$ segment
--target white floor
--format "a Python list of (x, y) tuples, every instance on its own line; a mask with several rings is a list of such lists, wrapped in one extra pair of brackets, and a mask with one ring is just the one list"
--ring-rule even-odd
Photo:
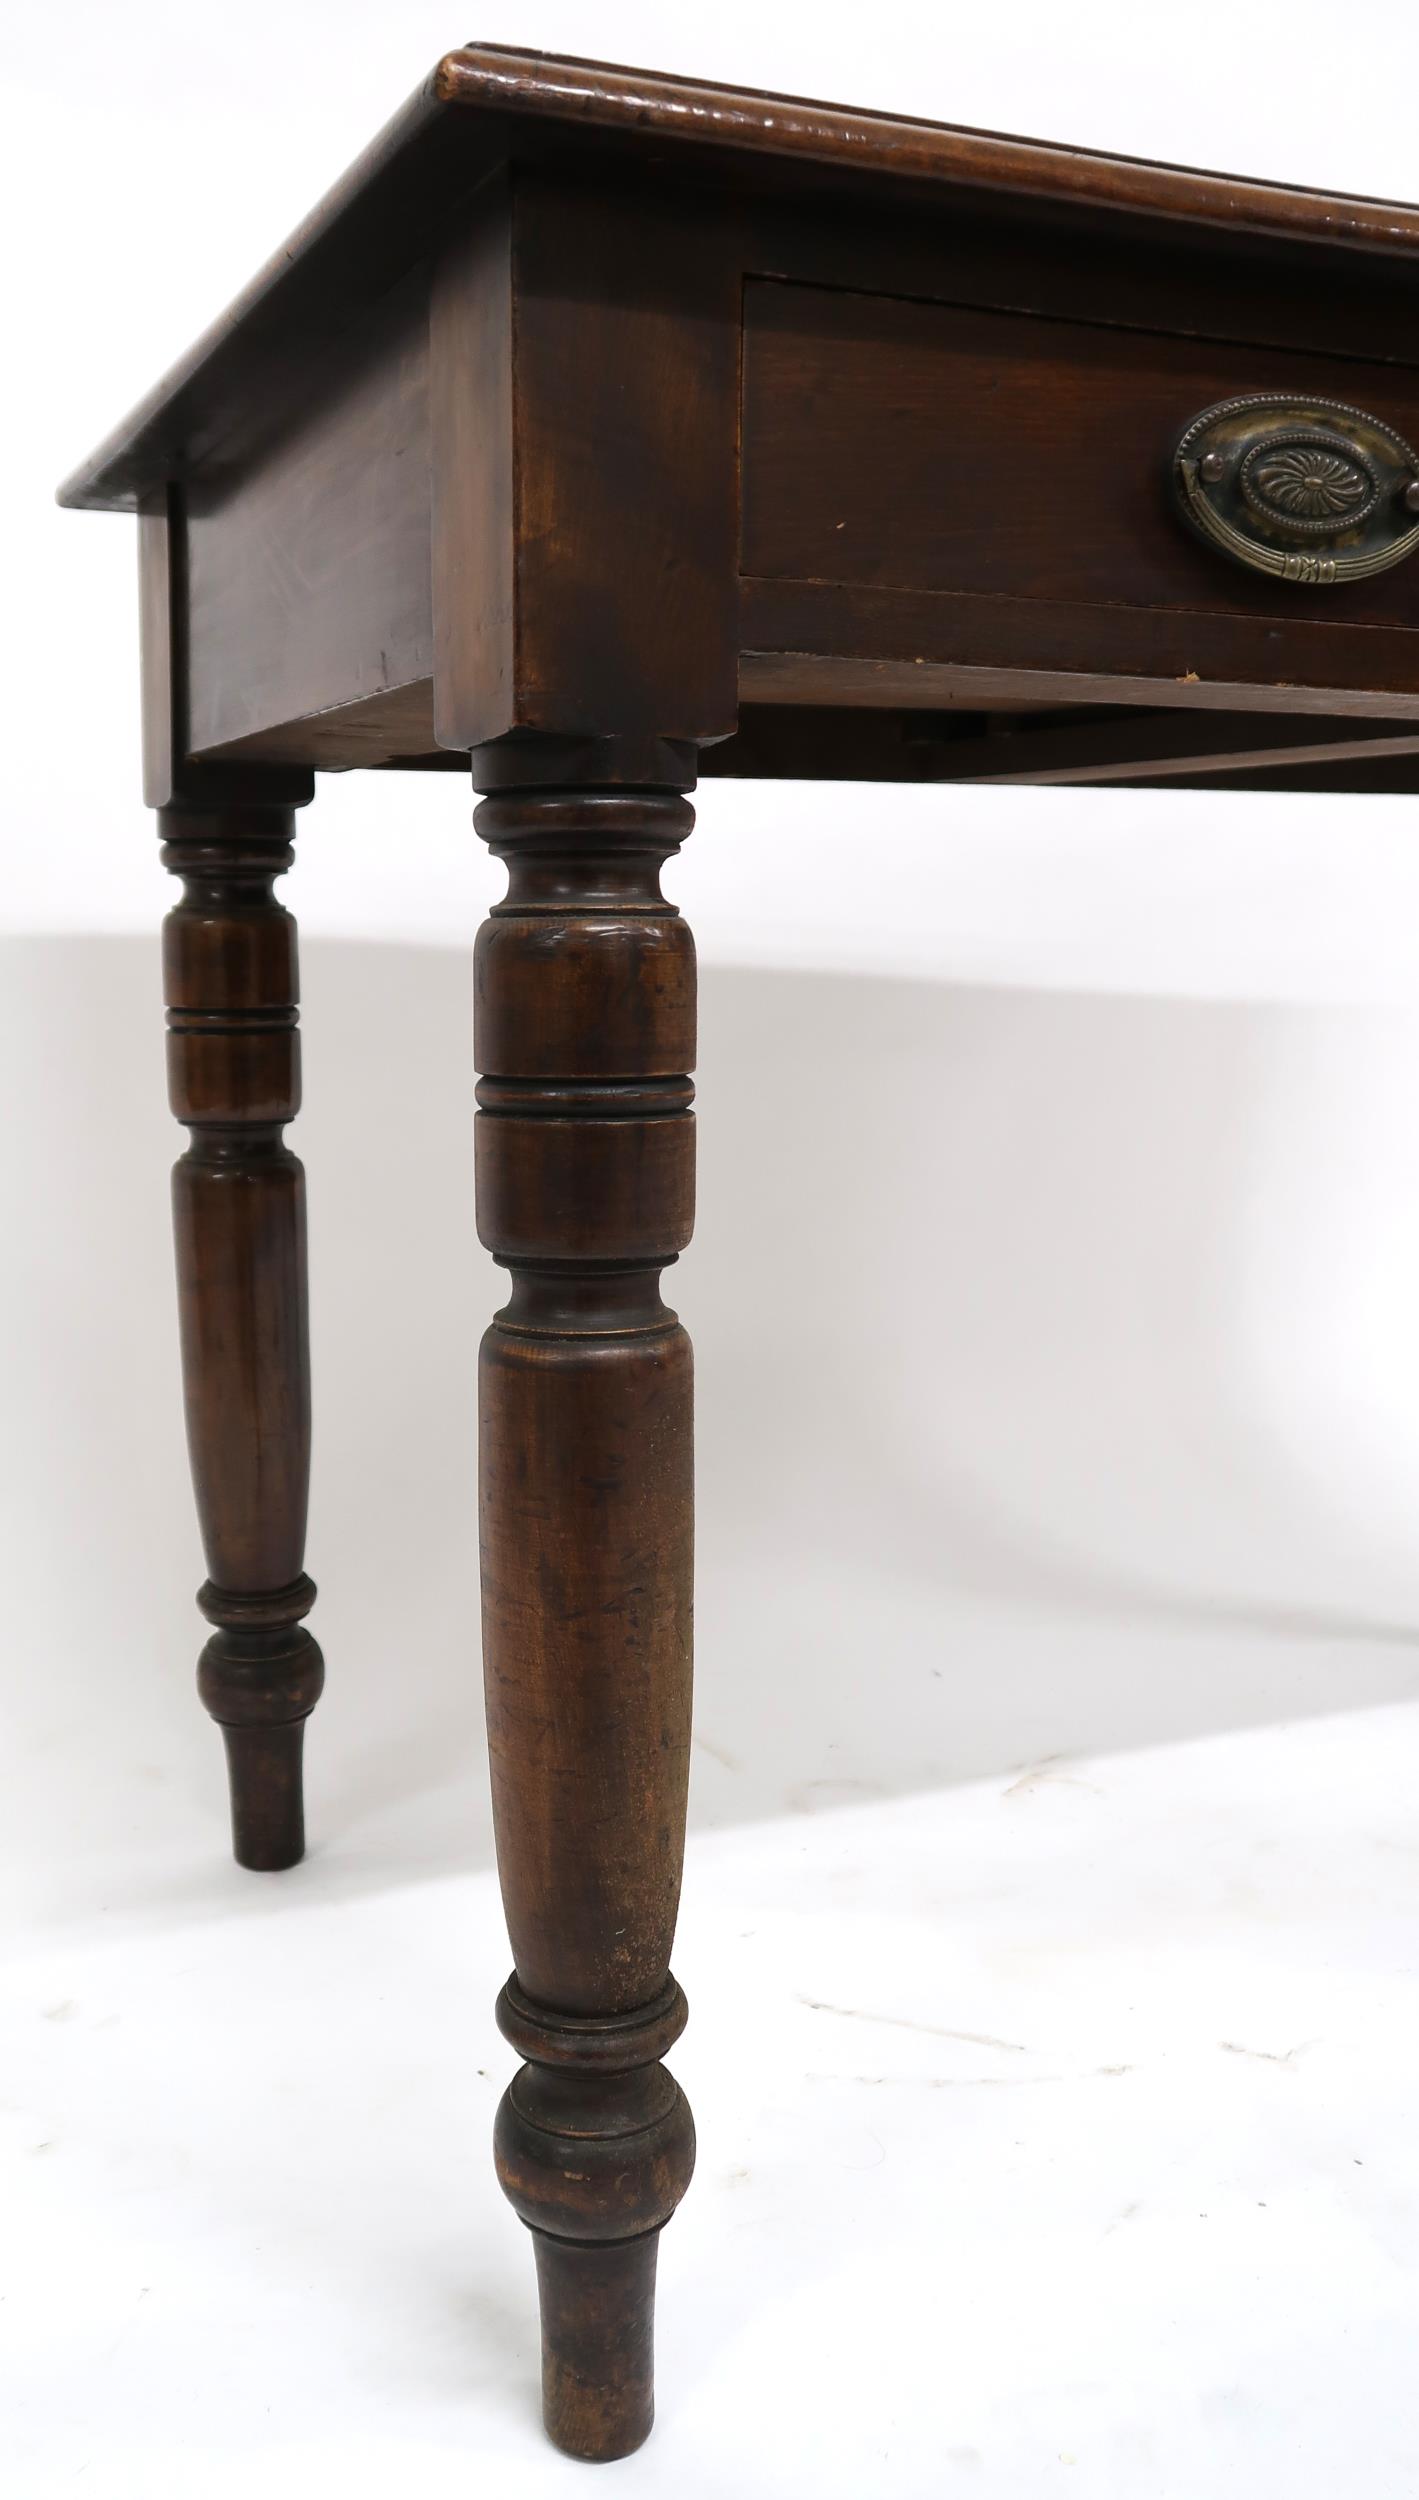
[[(693, 2019), (675, 2062), (699, 2117), (700, 2171), (663, 2248), (659, 2427), (617, 2488), (695, 2494), (1085, 2495), (1098, 2500), (1301, 2500), (1344, 2491), (1397, 2500), (1419, 2486), (1419, 2127), (1419, 1704), (1395, 1705), (1095, 1758), (1044, 1761), (1009, 1776), (704, 1833), (692, 1841), (679, 1955)], [(111, 2500), (409, 2491), (433, 2500), (498, 2484), (530, 2500), (583, 2474), (539, 2442), (530, 2254), (490, 2175), (491, 2112), (512, 2062), (488, 2011), (506, 1959), (491, 1874), (409, 1876), (401, 1810), (342, 1813), (315, 1745), (316, 1850), (288, 1879), (247, 1878), (220, 1864), (215, 1802), (109, 1761), (130, 1792), (130, 1839), (83, 1908), (93, 1870), (70, 1833), (5, 1991), (4, 2488), (29, 2500), (82, 2488)]]
[[(1256, 1004), (1016, 992), (706, 967), (700, 1235), (673, 1288), (700, 1355), (697, 1739), (680, 1971), (693, 2017), (674, 2059), (700, 2124), (700, 2175), (663, 2245), (659, 2428), (613, 2487), (705, 2500), (1413, 2500), (1419, 2489), (1419, 1303), (1419, 1027)], [(474, 1347), (498, 1287), (472, 1236), (465, 955), (316, 943), (305, 957), (317, 1438), (310, 1554), (331, 1678), (311, 1732), (311, 1858), (289, 1878), (244, 1877), (225, 1862), (219, 1743), (195, 1701), (197, 1551), (179, 1422), (152, 943), (133, 939), (17, 943), (0, 982), (0, 1067), (46, 1072), (12, 1107), (0, 1266), (7, 1331), (0, 1465), (0, 1862), (11, 1871), (0, 2066), (0, 2489), (4, 2500), (385, 2500), (585, 2489), (539, 2436), (531, 2254), (490, 2173), (491, 2114), (513, 2061), (490, 2015), (507, 1964), (488, 1833), (472, 1571)]]

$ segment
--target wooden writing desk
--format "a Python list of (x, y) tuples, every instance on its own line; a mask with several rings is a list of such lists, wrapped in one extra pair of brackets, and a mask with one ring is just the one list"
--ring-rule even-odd
[(479, 828), (509, 871), (477, 949), (479, 1231), (511, 1281), (481, 1354), (483, 1643), (500, 1871), (515, 1959), (498, 2018), (524, 2060), (497, 2119), (498, 2173), (538, 2253), (548, 2429), (579, 2456), (623, 2455), (649, 2430), (654, 2257), (693, 2168), (691, 2115), (662, 2061), (686, 2015), (669, 1967), (683, 1846), (689, 1731), (692, 1500), (690, 1345), (658, 1287), (692, 1232), (695, 955), (658, 873), (690, 831), (696, 775), (1410, 790), (1419, 765), (1419, 212), (491, 48), (455, 51), (233, 309), (62, 490), (65, 503), (140, 515), (146, 786), (184, 895), (165, 926), (171, 1104), (192, 1135), (174, 1180), (188, 1430), (208, 1568), (200, 1692), (227, 1739), (238, 1858), (277, 1869), (302, 1853), (301, 1737), (323, 1677), (303, 1556), (310, 1421), (302, 1169), (283, 1141), (299, 1101), (294, 923), (272, 895), (316, 769), (471, 769)]

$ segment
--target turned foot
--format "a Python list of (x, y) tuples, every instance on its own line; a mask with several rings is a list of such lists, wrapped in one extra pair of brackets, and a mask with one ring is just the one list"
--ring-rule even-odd
[(653, 2421), (653, 2310), (659, 2233), (687, 2190), (695, 2163), (695, 2135), (688, 2102), (660, 2059), (685, 2027), (687, 2003), (673, 1978), (655, 2002), (627, 2014), (601, 2018), (558, 2015), (531, 2003), (513, 1978), (498, 2001), (499, 2028), (527, 2060), (504, 2096), (495, 2128), (495, 2159), (501, 2187), (533, 2235), (541, 2306), (543, 2409), (548, 2436), (570, 2454), (600, 2462), (628, 2454), (645, 2440)]
[(593, 2462), (614, 2461), (642, 2446), (654, 2423), (654, 2301), (659, 2235), (655, 2230), (635, 2240), (600, 2246), (560, 2242), (533, 2232), (541, 2312), (544, 2425), (553, 2443), (567, 2454)]
[(202, 1652), (197, 1675), (200, 1698), (223, 1732), (228, 1769), (234, 1856), (239, 1864), (254, 1871), (279, 1871), (297, 1864), (304, 1854), (303, 1755), (305, 1723), (323, 1687), (324, 1669), (320, 1648), (298, 1620), (315, 1601), (315, 1584), (303, 1576), (291, 1589), (245, 1600), (205, 1585), (197, 1598), (203, 1613), (218, 1627)]

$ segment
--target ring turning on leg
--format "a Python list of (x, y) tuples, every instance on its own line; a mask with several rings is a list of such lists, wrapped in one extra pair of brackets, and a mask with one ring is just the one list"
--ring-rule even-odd
[(163, 809), (164, 863), (182, 878), (185, 892), (163, 927), (170, 1101), (192, 1140), (173, 1171), (173, 1199), (188, 1443), (209, 1576), (197, 1600), (213, 1629), (198, 1666), (199, 1693), (222, 1729), (228, 1757), (235, 1856), (246, 1867), (268, 1870), (292, 1866), (303, 1853), (302, 1756), (304, 1725), (324, 1682), (320, 1649), (302, 1625), (316, 1594), (303, 1569), (310, 1449), (304, 1173), (282, 1136), (300, 1101), (295, 925), (273, 896), (273, 880), (292, 864), (290, 809), (230, 807), (208, 813)]
[(509, 893), (480, 934), (477, 962), (479, 1235), (511, 1275), (511, 1297), (485, 1336), (480, 1367), (481, 1522), (485, 1672), (499, 1867), (516, 1968), (497, 2009), (503, 2031), (525, 2059), (498, 2112), (495, 2155), (502, 2187), (534, 2235), (542, 2312), (544, 2416), (555, 2443), (582, 2458), (611, 2459), (638, 2447), (652, 2425), (652, 2313), (658, 2236), (691, 2179), (695, 2139), (687, 2102), (660, 2060), (684, 2026), (685, 2002), (668, 1969), (679, 1897), (689, 1753), (692, 1522), (691, 1355), (687, 1336), (660, 1296), (660, 1274), (689, 1240), (693, 1215), (694, 951), (688, 928), (659, 892), (659, 869), (693, 824), (689, 803), (668, 789), (545, 787), (485, 798), (477, 826), (509, 868)]

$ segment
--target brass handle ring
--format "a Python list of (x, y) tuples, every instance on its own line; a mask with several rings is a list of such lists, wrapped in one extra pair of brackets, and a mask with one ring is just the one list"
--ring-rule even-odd
[(1233, 560), (1259, 573), (1303, 585), (1331, 585), (1362, 580), (1392, 567), (1419, 547), (1419, 458), (1398, 433), (1366, 413), (1338, 402), (1270, 393), (1234, 398), (1209, 408), (1190, 422), (1175, 446), (1171, 466), (1174, 493), (1183, 516), (1202, 537)]

